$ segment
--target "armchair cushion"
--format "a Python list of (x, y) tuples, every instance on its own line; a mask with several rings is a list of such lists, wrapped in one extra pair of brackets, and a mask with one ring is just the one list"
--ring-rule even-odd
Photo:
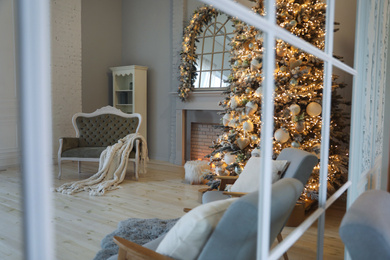
[[(64, 152), (63, 151), (62, 157), (67, 158), (100, 158), (101, 153), (108, 147), (76, 147), (78, 148), (71, 149)], [(134, 148), (130, 153), (129, 158), (135, 158), (135, 153)]]
[(166, 255), (176, 259), (197, 259), (204, 245), (226, 210), (238, 198), (232, 198), (230, 199), (217, 201), (201, 205), (192, 210), (181, 218), (175, 225), (166, 235), (157, 248), (156, 252)]
[[(231, 186), (229, 191), (236, 192), (253, 192), (259, 190), (259, 177), (261, 173), (260, 171), (261, 157), (251, 157), (248, 161), (239, 177), (233, 185)], [(285, 172), (290, 162), (286, 160), (272, 160), (272, 183), (273, 183), (280, 179), (282, 174)]]

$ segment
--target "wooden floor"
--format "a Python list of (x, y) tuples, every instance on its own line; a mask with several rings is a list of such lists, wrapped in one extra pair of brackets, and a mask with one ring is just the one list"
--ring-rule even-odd
[[(85, 193), (78, 193), (74, 195), (65, 195), (53, 192), (54, 204), (53, 221), (55, 228), (56, 259), (92, 259), (100, 248), (100, 242), (105, 235), (115, 230), (119, 221), (131, 218), (157, 218), (166, 219), (180, 217), (185, 213), (181, 210), (185, 207), (193, 208), (199, 205), (198, 198), (198, 190), (204, 186), (186, 184), (183, 180), (184, 174), (183, 167), (161, 162), (151, 161), (148, 165), (148, 172), (140, 177), (139, 181), (135, 181), (129, 172), (120, 189), (111, 191), (100, 197), (92, 197)], [(12, 168), (5, 171), (0, 171), (0, 259), (23, 259), (22, 250), (21, 183), (19, 168)], [(343, 245), (338, 235), (338, 228), (345, 211), (345, 202), (339, 201), (329, 208), (326, 218), (326, 230), (324, 259), (343, 259)], [(316, 259), (316, 228), (314, 224), (307, 232), (288, 252), (290, 259)], [(63, 180), (56, 180), (57, 168), (53, 168), (53, 185), (57, 187), (64, 183), (78, 179), (76, 163), (63, 163)], [(82, 170), (81, 178), (87, 178), (97, 170), (97, 164), (91, 163), (84, 163)], [(294, 228), (284, 228), (283, 236), (287, 235)]]

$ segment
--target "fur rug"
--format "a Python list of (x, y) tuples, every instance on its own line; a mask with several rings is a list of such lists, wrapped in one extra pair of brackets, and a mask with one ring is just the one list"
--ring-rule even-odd
[(118, 253), (118, 247), (113, 241), (113, 237), (117, 236), (121, 237), (138, 244), (142, 245), (152, 240), (153, 240), (166, 233), (174, 226), (178, 219), (172, 219), (164, 220), (155, 218), (153, 219), (146, 219), (130, 218), (130, 219), (119, 222), (117, 228), (118, 229), (104, 237), (101, 243), (101, 250), (97, 254), (93, 260), (104, 260)]

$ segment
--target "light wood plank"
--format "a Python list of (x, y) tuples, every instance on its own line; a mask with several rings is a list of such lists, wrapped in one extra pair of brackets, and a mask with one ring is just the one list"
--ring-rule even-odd
[[(199, 205), (198, 198), (198, 190), (208, 186), (202, 185), (190, 185), (184, 182), (184, 168), (164, 162), (152, 161), (148, 165), (148, 173), (140, 176), (139, 181), (135, 181), (132, 173), (128, 174), (120, 189), (108, 192), (104, 196), (93, 197), (84, 192), (73, 195), (65, 195), (53, 192), (54, 202), (54, 213), (53, 222), (55, 226), (56, 252), (56, 259), (92, 259), (100, 249), (100, 243), (104, 236), (116, 229), (119, 222), (130, 218), (154, 218), (167, 219), (181, 217), (184, 213), (182, 208), (193, 208)], [(22, 229), (21, 186), (20, 171), (16, 168), (0, 171), (0, 259), (22, 260)], [(345, 202), (336, 202), (327, 213), (325, 235), (325, 254), (324, 259), (343, 259), (343, 245), (338, 235), (338, 227), (345, 210)], [(316, 237), (316, 228), (314, 224), (308, 231), (288, 252), (290, 260), (299, 259), (315, 259)], [(53, 167), (53, 185), (57, 187), (66, 182), (78, 180), (77, 163), (65, 162), (63, 166), (63, 180), (56, 179), (57, 167)], [(81, 177), (82, 179), (87, 178), (97, 171), (97, 163), (83, 163)], [(284, 238), (293, 228), (285, 228), (282, 233)]]

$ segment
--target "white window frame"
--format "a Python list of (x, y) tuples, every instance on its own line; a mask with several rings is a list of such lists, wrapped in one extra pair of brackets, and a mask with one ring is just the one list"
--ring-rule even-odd
[(258, 222), (257, 259), (263, 260), (268, 259), (275, 260), (280, 258), (305, 232), (318, 218), (317, 259), (322, 259), (323, 255), (325, 212), (327, 208), (351, 186), (352, 182), (348, 181), (335, 193), (327, 200), (326, 198), (328, 154), (329, 147), (330, 125), (332, 70), (334, 66), (353, 76), (355, 85), (356, 70), (333, 57), (333, 33), (335, 0), (327, 0), (326, 21), (325, 51), (320, 50), (314, 46), (287, 31), (276, 24), (275, 7), (275, 0), (264, 0), (267, 15), (265, 18), (260, 16), (241, 4), (228, 0), (199, 0), (213, 6), (220, 10), (249, 24), (264, 32), (265, 38), (264, 68), (265, 84), (263, 95), (262, 114), (263, 122), (261, 136), (262, 143), (261, 148), (262, 157), (261, 168), (262, 172), (271, 173), (271, 167), (274, 105), (273, 100), (273, 93), (274, 79), (273, 74), (275, 56), (274, 58), (275, 39), (279, 38), (292, 45), (323, 60), (324, 62), (324, 90), (322, 104), (323, 109), (322, 116), (321, 144), (320, 171), (319, 208), (314, 212), (269, 253), (269, 246), (271, 241), (269, 241), (270, 221), (271, 174), (262, 174), (260, 178), (259, 207)]
[(23, 203), (24, 259), (40, 259), (45, 260), (54, 259), (54, 227), (52, 223), (52, 194), (50, 190), (52, 177), (52, 142), (51, 105), (50, 34), (50, 0), (16, 0), (16, 16), (18, 27), (18, 34), (17, 38), (18, 48), (18, 79), (19, 109), (21, 124), (20, 136), (22, 149), (21, 148)]
[[(22, 160), (24, 215), (24, 255), (24, 259), (54, 259), (54, 251), (52, 215), (52, 197), (50, 192), (52, 171), (51, 166), (51, 130), (50, 75), (50, 0), (19, 0), (17, 6), (17, 16), (19, 28), (19, 82), (19, 88), (21, 123)], [(265, 33), (267, 49), (273, 49), (276, 37), (285, 41), (321, 59), (325, 62), (322, 133), (320, 182), (319, 203), (319, 208), (276, 247), (269, 253), (269, 235), (271, 180), (270, 175), (261, 175), (261, 191), (259, 195), (259, 211), (258, 254), (257, 259), (277, 259), (294, 244), (315, 221), (319, 218), (318, 233), (317, 259), (322, 259), (323, 249), (324, 217), (325, 210), (352, 184), (350, 180), (326, 201), (326, 185), (327, 167), (321, 167), (328, 162), (329, 128), (331, 81), (332, 68), (334, 66), (353, 76), (355, 85), (357, 74), (356, 70), (332, 57), (333, 41), (334, 0), (327, 0), (326, 43), (325, 51), (320, 50), (276, 25), (275, 16), (275, 0), (266, 0), (267, 17), (263, 18), (242, 5), (229, 0), (200, 0), (214, 6), (220, 10), (256, 27)], [(267, 140), (262, 145), (262, 172), (270, 172), (271, 166), (273, 119), (273, 76), (266, 78), (264, 92), (264, 102), (263, 106), (264, 126), (262, 133), (262, 140)], [(274, 63), (274, 52), (265, 51), (265, 75), (272, 75)], [(363, 0), (358, 0), (358, 8), (363, 5)]]

